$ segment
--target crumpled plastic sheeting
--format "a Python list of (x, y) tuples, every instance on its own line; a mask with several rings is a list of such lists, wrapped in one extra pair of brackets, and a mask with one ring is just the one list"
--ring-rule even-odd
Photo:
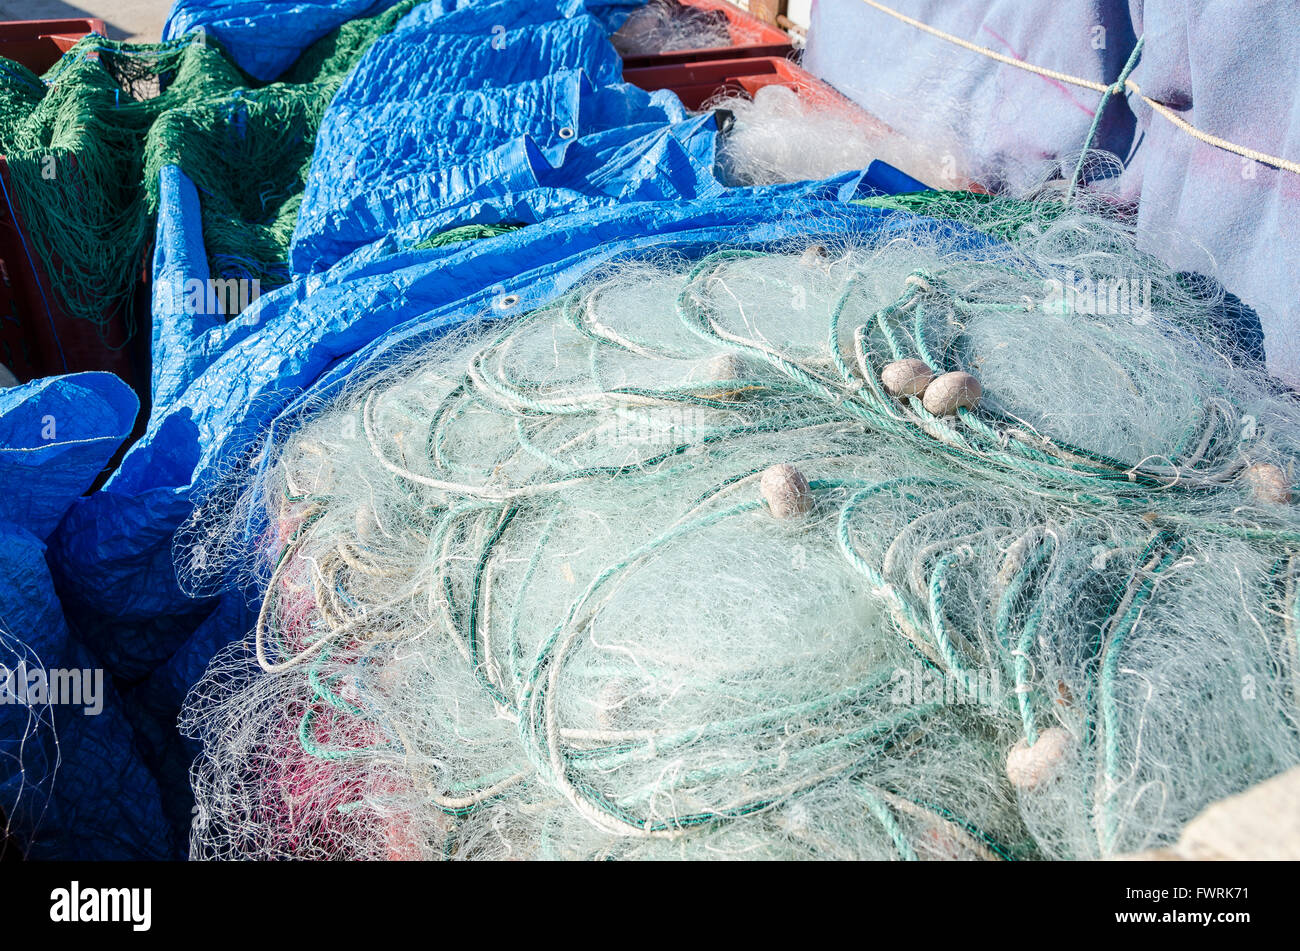
[(103, 668), (99, 660), (70, 634), (47, 564), (45, 542), (68, 508), (89, 488), (132, 429), (140, 404), (128, 386), (110, 373), (85, 373), (44, 379), (0, 391), (0, 573), (0, 659), (6, 696), (0, 699), (0, 810), (6, 812), (10, 836), (30, 857), (51, 859), (105, 853), (125, 858), (163, 858), (173, 849), (156, 782), (137, 751), (134, 730), (113, 685), (101, 675), (102, 692), (79, 706), (25, 703), (7, 690), (8, 672), (17, 671), (25, 683), (32, 672), (75, 669), (93, 672)]
[[(254, 78), (263, 81), (272, 81), (288, 68), (308, 46), (349, 20), (378, 14), (393, 6), (399, 0), (176, 0), (164, 25), (163, 39), (174, 39), (200, 28), (218, 40), (237, 65)], [(466, 0), (431, 0), (431, 4), (452, 10)]]
[(483, 152), (485, 144), (503, 143), (528, 134), (541, 149), (607, 129), (643, 122), (667, 123), (685, 120), (686, 113), (675, 96), (649, 94), (627, 86), (597, 87), (583, 70), (562, 69), (539, 79), (508, 86), (433, 94), (360, 105), (335, 99), (319, 135), (305, 202), (310, 206), (329, 200), (340, 206), (371, 188), (384, 190), (413, 170), (433, 164), (451, 164)]
[[(1139, 116), (1139, 145), (1120, 182), (1127, 196), (1139, 198), (1139, 241), (1177, 268), (1212, 274), (1260, 315), (1269, 372), (1296, 388), (1300, 383), (1300, 175), (1265, 165), (1196, 140), (1141, 103), (1133, 104)], [(1133, 18), (1145, 36), (1143, 56), (1133, 76), (1146, 95), (1173, 108), (1195, 128), (1272, 155), (1300, 161), (1300, 6), (1290, 3), (1211, 0), (1191, 5), (1173, 0), (1133, 0)]]
[[(950, 172), (949, 181), (928, 183), (937, 187), (953, 187), (963, 179), (1020, 190), (1037, 183), (1053, 165), (1073, 165), (1084, 143), (1100, 98), (1098, 93), (1006, 65), (923, 32), (857, 0), (820, 0), (815, 4), (804, 65), (921, 147)], [(1093, 81), (1111, 83), (1117, 77), (1136, 43), (1126, 0), (934, 0), (882, 0), (886, 6), (929, 25), (999, 53)], [(1126, 108), (1113, 104), (1106, 109), (1094, 146), (1125, 157), (1132, 143), (1135, 118)]]
[(336, 96), (322, 124), (291, 250), (291, 267), (297, 275), (324, 270), (351, 251), (411, 222), (422, 221), (428, 233), (471, 223), (529, 223), (598, 204), (651, 199), (694, 199), (722, 191), (713, 175), (715, 128), (709, 118), (689, 118), (673, 94), (650, 94), (621, 83), (621, 63), (600, 23), (577, 0), (552, 0), (522, 5), (516, 0), (500, 0), (437, 18), (418, 8), (391, 34), (376, 42)]
[(86, 490), (130, 432), (138, 412), (138, 401), (128, 386), (110, 373), (83, 373), (43, 379), (0, 390), (0, 486), (0, 523), (20, 526), (40, 540), (49, 536), (72, 501)]
[(715, 128), (712, 116), (701, 116), (670, 127), (652, 123), (611, 129), (544, 151), (529, 137), (521, 137), (480, 156), (453, 165), (413, 171), (386, 184), (384, 193), (363, 188), (335, 214), (324, 217), (334, 226), (323, 234), (310, 233), (308, 220), (301, 217), (292, 252), (293, 269), (299, 273), (323, 270), (356, 249), (413, 223), (422, 233), (433, 234), (461, 225), (481, 223), (533, 223), (558, 214), (629, 201), (691, 199), (720, 194), (724, 187), (705, 173), (712, 163)]
[[(491, 31), (500, 32), (529, 23), (536, 23), (551, 19), (588, 15), (596, 18), (607, 33), (615, 33), (632, 12), (650, 0), (537, 0), (521, 5), (509, 0), (441, 0), (420, 6), (411, 12), (411, 25), (430, 24), (435, 20), (441, 21), (437, 27), (440, 32), (449, 32), (460, 29), (476, 33), (484, 22), (490, 22)], [(448, 12), (459, 12), (457, 17), (448, 16)]]

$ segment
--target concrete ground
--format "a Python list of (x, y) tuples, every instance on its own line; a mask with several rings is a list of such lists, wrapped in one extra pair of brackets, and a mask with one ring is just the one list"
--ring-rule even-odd
[(111, 39), (151, 42), (160, 39), (163, 22), (172, 4), (172, 0), (0, 0), (0, 21), (9, 20), (48, 19), (95, 17), (105, 21), (108, 35)]

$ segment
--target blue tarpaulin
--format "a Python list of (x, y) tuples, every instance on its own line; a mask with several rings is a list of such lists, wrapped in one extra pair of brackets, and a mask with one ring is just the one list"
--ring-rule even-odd
[[(584, 207), (635, 200), (702, 197), (722, 191), (712, 174), (714, 127), (710, 117), (689, 119), (674, 95), (649, 94), (621, 82), (621, 64), (603, 26), (579, 4), (558, 0), (525, 5), (509, 0), (484, 4), (436, 18), (420, 7), (374, 46), (341, 88), (322, 124), (291, 252), (291, 265), (299, 275), (326, 269), (350, 251), (406, 226), (418, 224), (428, 233), (470, 223), (529, 223)], [(466, 29), (470, 12), (489, 28), (476, 35)]]
[[(110, 373), (86, 373), (37, 381), (0, 391), (0, 568), (6, 583), (0, 587), (0, 809), (7, 813), (10, 829), (32, 844), (29, 855), (40, 858), (72, 858), (97, 854), (131, 858), (155, 856), (170, 841), (156, 779), (144, 763), (114, 683), (102, 676), (100, 662), (70, 633), (46, 560), (46, 542), (67, 511), (91, 485), (131, 432), (140, 404), (128, 386)], [(49, 703), (48, 671), (77, 671), (75, 703)]]
[[(398, 0), (268, 0), (255, 4), (242, 0), (177, 0), (164, 26), (163, 39), (173, 39), (201, 29), (218, 40), (234, 61), (253, 78), (264, 81), (273, 80), (292, 64), (306, 48), (348, 20), (378, 14), (393, 6)], [(455, 8), (457, 0), (433, 0), (441, 8)]]

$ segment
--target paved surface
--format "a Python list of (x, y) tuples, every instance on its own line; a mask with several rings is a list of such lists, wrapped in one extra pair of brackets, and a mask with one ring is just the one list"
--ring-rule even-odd
[(77, 18), (82, 17), (97, 17), (105, 22), (109, 37), (115, 39), (129, 39), (136, 42), (157, 41), (160, 37), (163, 23), (172, 4), (172, 0), (0, 0), (0, 20)]

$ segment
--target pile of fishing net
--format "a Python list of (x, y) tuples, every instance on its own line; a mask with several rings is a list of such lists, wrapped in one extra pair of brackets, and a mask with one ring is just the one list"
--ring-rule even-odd
[(931, 157), (933, 150), (899, 136), (891, 129), (833, 93), (814, 95), (775, 83), (759, 88), (752, 97), (742, 92), (725, 94), (710, 101), (709, 107), (730, 115), (718, 143), (719, 177), (728, 185), (744, 186), (824, 179), (845, 171), (866, 169), (874, 160), (882, 160), (926, 182), (943, 182), (944, 170)]
[(930, 218), (877, 237), (622, 263), (532, 314), (493, 322), (468, 313), (466, 329), (353, 384), (261, 450), (244, 475), (201, 507), (176, 555), (195, 591), (234, 578), (263, 600), (255, 632), (220, 655), (189, 699), (182, 726), (204, 745), (192, 774), (198, 804), (191, 853), (202, 858), (1095, 858), (1168, 843), (1203, 806), (1300, 763), (1297, 638), (1300, 524), (1293, 502), (1300, 408), (1217, 330), (1219, 305), (1135, 250), (1124, 225), (1101, 217), (1018, 205), (1011, 244), (956, 239)]
[(683, 50), (727, 47), (735, 43), (753, 42), (758, 36), (746, 36), (742, 25), (732, 26), (723, 10), (679, 3), (675, 0), (650, 0), (632, 12), (622, 26), (611, 38), (614, 46), (622, 56), (652, 55)]
[(104, 327), (118, 305), (134, 331), (132, 291), (145, 265), (158, 206), (159, 170), (170, 163), (181, 167), (199, 189), (204, 237), (212, 279), (260, 280), (264, 291), (289, 281), (288, 250), (321, 117), (348, 72), (373, 41), (390, 29), (421, 0), (404, 0), (381, 15), (348, 22), (308, 48), (280, 81), (264, 85), (247, 77), (222, 52), (216, 40), (198, 31), (168, 43), (144, 45), (118, 43), (93, 34), (81, 41), (42, 78), (12, 61), (0, 59), (0, 153), (6, 157), (18, 206), (39, 257), (67, 314)]

